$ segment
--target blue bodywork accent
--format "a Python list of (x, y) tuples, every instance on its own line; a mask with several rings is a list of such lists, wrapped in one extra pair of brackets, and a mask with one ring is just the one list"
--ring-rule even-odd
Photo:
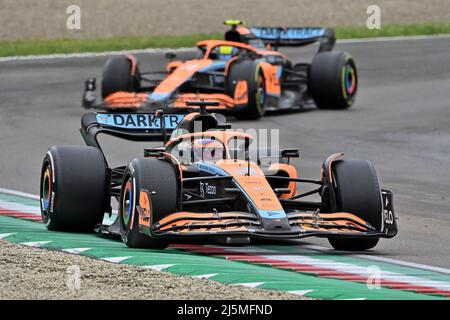
[(50, 205), (50, 201), (47, 199), (41, 199), (42, 203), (42, 207), (46, 210), (48, 210)]
[(286, 218), (286, 214), (284, 210), (274, 210), (270, 211), (264, 210), (258, 210), (259, 215), (264, 218), (269, 219), (281, 219)]
[(304, 40), (313, 38), (322, 37), (325, 33), (325, 28), (288, 28), (282, 31), (278, 28), (264, 27), (250, 27), (250, 32), (254, 34), (257, 38), (269, 40)]
[(212, 62), (210, 65), (209, 65), (199, 70), (198, 72), (206, 72), (213, 71), (221, 69), (224, 69), (226, 65), (227, 61), (221, 60), (217, 61)]
[(283, 68), (282, 66), (278, 66), (277, 73), (277, 78), (280, 79), (282, 75)]
[(227, 176), (228, 174), (227, 172), (215, 165), (210, 163), (202, 162), (197, 162), (193, 164), (200, 170), (206, 172), (210, 174), (216, 174), (222, 176)]
[[(209, 65), (197, 71), (199, 72), (203, 72), (214, 71), (216, 70), (225, 68), (226, 64), (226, 61), (214, 61)], [(154, 92), (149, 95), (148, 100), (151, 102), (158, 102), (163, 101), (171, 97), (171, 96), (173, 92), (174, 91), (167, 93), (156, 93)], [(192, 79), (192, 77), (191, 76), (190, 78), (185, 81), (188, 81)]]
[(130, 189), (129, 194), (130, 192), (129, 197), (129, 205), (127, 215), (128, 218), (131, 218), (132, 213), (132, 209), (134, 205), (133, 196), (133, 185)]
[[(284, 210), (260, 210), (256, 208), (256, 206), (249, 195), (245, 191), (235, 180), (233, 180), (238, 188), (242, 192), (257, 211), (260, 217), (268, 219), (281, 219), (286, 218), (286, 214)], [(216, 174), (221, 176), (225, 176), (230, 175), (226, 171), (211, 163), (200, 162), (196, 162), (194, 165), (200, 170), (206, 172), (210, 174)]]
[(149, 97), (149, 100), (153, 102), (162, 101), (168, 99), (170, 97), (171, 93), (157, 93), (153, 92)]
[[(142, 114), (118, 114), (100, 113), (96, 115), (97, 123), (108, 126), (113, 127), (125, 129), (149, 129), (156, 130), (161, 129), (161, 121), (159, 117), (157, 118), (155, 114)], [(184, 119), (185, 115), (179, 114), (165, 114), (164, 117), (165, 125), (166, 129), (171, 130), (176, 129), (179, 123)]]

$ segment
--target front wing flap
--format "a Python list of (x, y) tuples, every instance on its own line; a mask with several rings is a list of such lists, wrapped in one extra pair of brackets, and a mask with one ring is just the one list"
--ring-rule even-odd
[(160, 221), (152, 225), (150, 231), (150, 235), (156, 237), (167, 237), (171, 238), (184, 237), (206, 237), (238, 235), (253, 238), (292, 239), (312, 236), (329, 237), (390, 237), (386, 234), (375, 230), (370, 224), (363, 220), (352, 214), (343, 212), (333, 213), (303, 212), (292, 212), (287, 214), (287, 218), (290, 226), (290, 230), (284, 231), (265, 230), (256, 216), (250, 213), (242, 212), (203, 213), (185, 212), (178, 212), (168, 216)]

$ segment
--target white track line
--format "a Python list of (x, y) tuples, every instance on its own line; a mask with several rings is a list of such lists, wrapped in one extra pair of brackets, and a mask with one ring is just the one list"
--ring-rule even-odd
[(100, 258), (100, 260), (109, 261), (107, 262), (116, 263), (120, 263), (125, 260), (132, 258), (132, 256), (122, 256), (120, 257), (112, 257)]
[[(37, 55), (18, 56), (0, 57), (0, 62), (20, 61), (43, 60), (61, 59), (84, 58), (103, 57), (117, 55), (129, 54), (162, 53), (170, 51), (172, 52), (187, 51), (192, 51), (196, 49), (192, 47), (184, 47), (182, 48), (153, 48), (117, 51), (94, 52), (63, 54)], [(417, 40), (447, 39), (450, 39), (450, 35), (446, 34), (442, 34), (438, 35), (410, 36), (386, 37), (362, 38), (360, 39), (347, 39), (337, 40), (337, 44), (369, 43), (378, 42), (412, 41)]]
[(127, 50), (117, 51), (95, 52), (78, 53), (62, 54), (38, 55), (14, 56), (4, 57), (0, 57), (0, 62), (19, 61), (42, 60), (65, 59), (72, 59), (101, 57), (114, 56), (128, 54), (149, 54), (171, 52), (189, 51), (193, 51), (196, 49), (191, 47), (189, 48), (184, 47), (182, 48), (153, 48), (143, 49)]
[(213, 273), (211, 274), (205, 274), (192, 276), (192, 278), (203, 279), (208, 279), (217, 275), (219, 274), (217, 273)]
[[(325, 261), (323, 260), (300, 255), (280, 255), (262, 255), (263, 258), (274, 260), (285, 261), (302, 265), (309, 265), (320, 268), (332, 269), (338, 272), (355, 275), (368, 278), (372, 275), (368, 268), (351, 264), (331, 260)], [(421, 286), (432, 287), (437, 289), (450, 291), (450, 283), (446, 282), (426, 279), (419, 277), (406, 275), (395, 272), (380, 270), (380, 278), (384, 280), (400, 282), (417, 286)]]
[(148, 269), (149, 269), (157, 271), (162, 271), (175, 265), (173, 264), (162, 264), (158, 265), (147, 265), (142, 267)]
[(381, 262), (398, 265), (401, 266), (431, 271), (443, 274), (450, 275), (450, 269), (443, 268), (426, 265), (410, 262), (388, 258), (381, 257), (361, 254), (362, 255), (355, 255), (355, 257), (374, 261)]
[(309, 293), (313, 292), (315, 290), (295, 290), (291, 291), (288, 291), (289, 293), (300, 296), (304, 296)]
[(27, 198), (29, 199), (40, 200), (39, 196), (37, 195), (32, 194), (18, 191), (5, 188), (0, 188), (0, 193), (2, 193), (17, 196)]
[(51, 242), (52, 241), (36, 241), (32, 242), (23, 242), (19, 244), (24, 245), (32, 247), (40, 247)]
[[(346, 253), (345, 256), (351, 256), (364, 259), (378, 262), (382, 262), (401, 266), (414, 268), (429, 271), (435, 272), (443, 274), (450, 275), (450, 269), (443, 268), (411, 262), (389, 258), (364, 254), (350, 254)], [(335, 252), (335, 250), (319, 246), (313, 245), (300, 245), (299, 248), (312, 250), (324, 252)]]
[(0, 234), (0, 240), (15, 234), (16, 233), (2, 233), (4, 234)]
[(264, 284), (266, 282), (253, 282), (249, 283), (236, 283), (231, 285), (238, 286), (242, 286), (252, 288), (256, 288)]
[[(224, 247), (216, 246), (232, 253), (253, 254), (269, 260), (277, 260), (281, 262), (288, 262), (301, 265), (308, 265), (320, 268), (328, 269), (343, 273), (369, 278), (372, 272), (365, 267), (344, 262), (340, 262), (332, 259), (326, 260), (319, 259), (312, 257), (299, 254), (281, 253), (275, 250), (263, 249), (258, 252), (259, 247), (247, 247), (243, 248), (239, 247), (234, 248), (230, 247)], [(450, 283), (436, 280), (427, 279), (417, 276), (412, 276), (400, 273), (383, 270), (380, 269), (380, 278), (389, 281), (395, 281), (416, 286), (422, 286), (436, 288), (436, 289), (450, 291)], [(322, 249), (322, 248), (314, 245), (314, 250)], [(298, 247), (304, 249), (305, 246)], [(328, 250), (319, 250), (322, 251), (330, 251)], [(311, 246), (306, 246), (310, 248)]]
[(80, 254), (86, 251), (92, 249), (90, 248), (70, 248), (68, 249), (62, 249), (61, 251), (68, 253), (75, 254)]
[[(450, 269), (438, 267), (416, 263), (377, 256), (374, 256), (366, 254), (352, 254), (345, 251), (345, 256), (360, 258), (365, 260), (369, 260), (378, 262), (382, 262), (390, 264), (418, 269), (422, 270), (435, 272), (443, 274), (450, 275)], [(234, 252), (251, 253), (259, 255), (263, 255), (265, 253), (273, 252), (272, 250), (256, 247), (232, 247), (228, 246), (206, 245), (208, 247), (215, 247), (225, 249)], [(299, 249), (304, 249), (330, 253), (335, 254), (336, 250), (328, 248), (315, 245), (298, 245)]]
[(357, 39), (347, 39), (337, 40), (337, 44), (344, 44), (361, 43), (384, 42), (408, 41), (422, 40), (445, 39), (450, 39), (450, 34), (440, 34), (438, 35), (428, 35), (406, 36), (384, 37), (365, 38)]
[(20, 213), (22, 212), (24, 213), (28, 213), (36, 215), (41, 215), (41, 212), (39, 206), (35, 206), (25, 205), (19, 203), (8, 201), (6, 201), (0, 200), (0, 208), (4, 208), (3, 209), (16, 211)]

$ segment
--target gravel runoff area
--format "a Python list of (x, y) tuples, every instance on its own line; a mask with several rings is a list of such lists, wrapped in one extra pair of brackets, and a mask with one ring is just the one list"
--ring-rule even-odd
[[(288, 26), (309, 25), (332, 26), (365, 26), (367, 18), (367, 6), (374, 4), (379, 5), (382, 10), (382, 24), (412, 24), (422, 22), (450, 22), (450, 0), (444, 0), (307, 0), (226, 0), (95, 0), (0, 0), (0, 20), (2, 24), (0, 31), (0, 41), (13, 40), (75, 38), (79, 39), (127, 36), (179, 35), (223, 32), (222, 20), (232, 18), (245, 19), (250, 25), (279, 25)], [(81, 30), (68, 30), (66, 26), (68, 15), (66, 11), (69, 5), (78, 5), (81, 9)]]
[[(50, 250), (29, 247), (0, 240), (0, 299), (128, 299), (132, 300), (141, 299), (209, 299), (220, 300), (243, 299), (262, 300), (309, 299), (282, 292), (227, 285), (208, 280), (190, 278), (123, 264), (116, 264), (87, 257)], [(77, 284), (73, 280), (73, 273), (68, 272), (70, 266), (78, 266), (80, 271), (80, 289), (70, 289), (70, 284)]]

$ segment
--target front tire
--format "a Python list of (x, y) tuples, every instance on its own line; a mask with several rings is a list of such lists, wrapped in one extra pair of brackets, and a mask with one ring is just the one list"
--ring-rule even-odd
[(239, 111), (234, 115), (240, 119), (244, 119), (253, 120), (261, 118), (265, 113), (265, 104), (267, 95), (266, 90), (266, 85), (263, 71), (259, 63), (253, 60), (246, 60), (242, 61), (238, 61), (231, 65), (228, 75), (228, 90), (231, 97), (235, 97), (235, 90), (238, 82), (243, 80), (247, 82), (248, 89), (247, 96), (248, 101), (247, 105), (241, 107)]
[[(333, 171), (335, 183), (336, 205), (338, 211), (347, 212), (354, 214), (369, 223), (378, 231), (381, 231), (383, 224), (382, 217), (383, 207), (379, 183), (374, 166), (371, 162), (363, 160), (345, 159), (336, 162), (333, 167)], [(329, 242), (336, 250), (355, 251), (359, 251), (371, 249), (377, 245), (379, 238), (372, 238), (368, 239), (358, 238), (329, 238)]]
[[(140, 78), (139, 69), (135, 58), (131, 58), (126, 56), (122, 56), (120, 57), (110, 58), (106, 63), (103, 70), (101, 88), (102, 98), (104, 99), (108, 96), (113, 93), (122, 91), (127, 92), (135, 92), (139, 91), (140, 85)], [(132, 66), (134, 62), (136, 65)], [(131, 61), (134, 59), (135, 62)]]
[(49, 149), (43, 161), (41, 176), (40, 198), (42, 219), (47, 229), (54, 231), (94, 231), (95, 225), (102, 222), (106, 204), (106, 166), (102, 153), (94, 147), (82, 146), (54, 146)]
[(167, 161), (155, 158), (133, 159), (125, 171), (120, 198), (119, 209), (119, 213), (121, 236), (124, 243), (128, 246), (134, 248), (145, 248), (162, 249), (168, 246), (169, 242), (167, 240), (155, 238), (143, 233), (139, 229), (139, 214), (137, 207), (141, 205), (140, 200), (140, 196), (141, 192), (147, 192), (149, 199), (150, 219), (150, 224), (160, 220), (169, 214), (175, 212), (177, 208), (179, 189), (178, 180), (174, 166)]
[(351, 56), (345, 52), (322, 52), (315, 55), (311, 64), (309, 72), (309, 91), (317, 107), (321, 109), (345, 109), (351, 107), (355, 101), (358, 88), (358, 76), (355, 62)]

